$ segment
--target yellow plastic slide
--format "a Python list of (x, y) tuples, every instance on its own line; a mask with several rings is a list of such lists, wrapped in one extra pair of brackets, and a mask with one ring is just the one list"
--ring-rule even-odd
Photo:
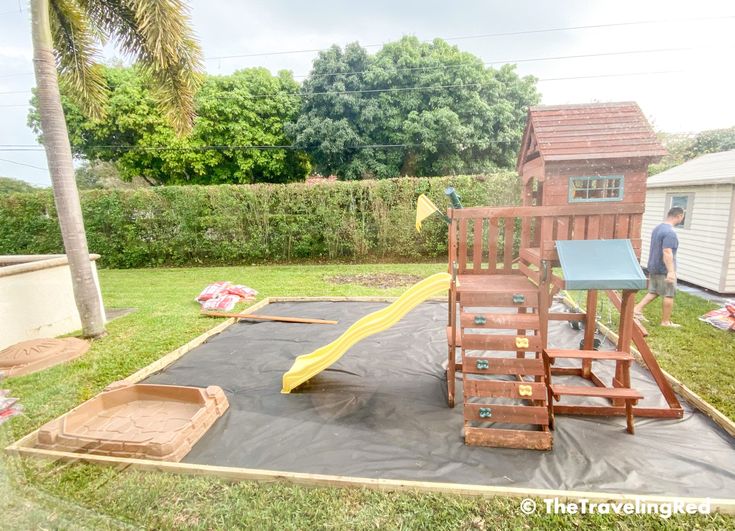
[(385, 330), (393, 326), (410, 311), (423, 301), (441, 291), (449, 289), (451, 280), (451, 275), (447, 273), (437, 273), (415, 284), (387, 307), (367, 315), (356, 322), (334, 341), (308, 354), (302, 355), (297, 358), (289, 371), (283, 375), (283, 382), (282, 393), (289, 393), (295, 388), (327, 368), (341, 358), (343, 354), (358, 342), (374, 334)]

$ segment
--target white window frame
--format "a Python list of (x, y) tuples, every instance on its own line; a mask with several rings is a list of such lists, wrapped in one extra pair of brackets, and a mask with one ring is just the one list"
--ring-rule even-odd
[(666, 192), (665, 202), (664, 217), (665, 218), (668, 212), (672, 207), (674, 197), (687, 197), (687, 204), (685, 211), (685, 218), (683, 224), (676, 225), (675, 228), (688, 230), (691, 226), (692, 217), (695, 198), (695, 192)]
[[(568, 179), (568, 203), (572, 204), (575, 203), (607, 202), (622, 202), (624, 198), (624, 193), (625, 179), (624, 175), (599, 175), (595, 176), (570, 176)], [(589, 193), (593, 191), (607, 193), (609, 182), (618, 180), (619, 185), (610, 189), (617, 191), (617, 196), (613, 197), (589, 197)], [(589, 183), (587, 189), (588, 197), (575, 197), (575, 182)], [(590, 184), (594, 182), (599, 187), (598, 181), (603, 181), (603, 187), (590, 188)]]

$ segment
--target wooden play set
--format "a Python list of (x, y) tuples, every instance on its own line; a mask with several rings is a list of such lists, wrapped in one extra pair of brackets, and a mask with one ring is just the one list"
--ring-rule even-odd
[[(449, 297), (447, 390), (450, 407), (454, 406), (456, 370), (462, 372), (465, 442), (470, 445), (539, 449), (551, 449), (555, 415), (626, 416), (628, 433), (634, 433), (634, 417), (682, 418), (683, 410), (644, 338), (644, 331), (634, 319), (635, 292), (643, 286), (634, 279), (610, 278), (604, 271), (586, 271), (586, 308), (571, 313), (550, 311), (553, 297), (562, 289), (575, 289), (560, 257), (561, 248), (570, 241), (604, 270), (607, 262), (625, 259), (626, 248), (640, 275), (641, 228), (648, 165), (666, 154), (636, 103), (531, 107), (517, 164), (523, 191), (523, 206), (495, 208), (449, 208), (449, 267), (453, 277)], [(596, 314), (598, 291), (603, 291), (621, 313), (616, 351), (595, 350)], [(641, 407), (636, 404), (645, 397), (630, 385), (631, 341), (635, 344), (667, 403), (667, 407)], [(556, 348), (548, 340), (549, 321), (582, 321), (585, 326), (584, 339), (578, 350)], [(615, 365), (615, 373), (608, 385), (596, 374), (594, 364), (607, 362)], [(559, 359), (576, 360), (576, 366), (554, 366)], [(558, 382), (561, 376), (581, 378), (573, 385)], [(573, 397), (573, 403), (562, 401), (563, 397)]]
[[(523, 206), (494, 208), (464, 208), (455, 194), (446, 217), (449, 228), (449, 271), (435, 274), (414, 285), (393, 303), (361, 318), (331, 343), (296, 358), (290, 370), (283, 375), (282, 392), (287, 394), (333, 364), (358, 341), (394, 325), (408, 312), (441, 290), (449, 290), (447, 392), (449, 406), (454, 407), (457, 370), (462, 372), (464, 435), (467, 445), (537, 449), (551, 449), (555, 415), (626, 416), (628, 433), (634, 432), (634, 417), (682, 418), (683, 410), (644, 338), (644, 331), (632, 316), (636, 292), (646, 286), (639, 264), (647, 166), (665, 153), (636, 103), (531, 107), (518, 160), (523, 196)], [(79, 453), (178, 461), (229, 407), (223, 391), (214, 385), (203, 389), (136, 383), (145, 376), (136, 374), (19, 441), (16, 447), (65, 455)], [(598, 291), (603, 291), (620, 311), (617, 349), (613, 351), (599, 351), (595, 342)], [(666, 407), (640, 406), (643, 395), (630, 385), (633, 342), (666, 401)], [(584, 322), (585, 332), (579, 349), (558, 348), (549, 341), (549, 321)], [(586, 310), (552, 311), (553, 296), (564, 290), (587, 290)], [(257, 305), (248, 314), (213, 314), (240, 318), (331, 325), (334, 321), (254, 314)], [(189, 349), (190, 343), (146, 369), (146, 376), (166, 366)], [(599, 369), (601, 364), (615, 364), (605, 383)], [(437, 208), (424, 196), (422, 200), (430, 215)], [(21, 359), (36, 362), (27, 347)], [(417, 228), (424, 217), (417, 208)]]

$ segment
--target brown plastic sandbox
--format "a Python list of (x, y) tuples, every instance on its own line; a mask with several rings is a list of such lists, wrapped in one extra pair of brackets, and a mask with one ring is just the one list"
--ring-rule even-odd
[(5, 377), (26, 375), (52, 366), (72, 360), (86, 353), (90, 346), (89, 342), (75, 338), (49, 338), (45, 339), (34, 339), (21, 342), (6, 348), (0, 351), (0, 373)]
[(59, 418), (46, 424), (39, 430), (36, 447), (45, 449), (119, 457), (174, 461), (180, 461), (229, 406), (224, 393), (219, 386), (211, 386), (205, 389), (193, 387), (146, 384), (125, 385), (105, 391)]

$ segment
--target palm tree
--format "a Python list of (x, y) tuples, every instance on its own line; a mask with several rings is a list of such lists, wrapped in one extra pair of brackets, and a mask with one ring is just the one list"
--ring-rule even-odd
[(32, 35), (38, 104), (42, 133), (64, 245), (72, 275), (75, 298), (86, 337), (97, 337), (105, 333), (102, 309), (93, 276), (72, 160), (72, 154), (60, 94), (59, 82), (92, 118), (102, 116), (107, 89), (100, 65), (96, 62), (101, 45), (111, 40), (127, 55), (135, 59), (150, 79), (162, 109), (178, 132), (184, 134), (190, 130), (194, 116), (194, 95), (201, 81), (201, 52), (189, 26), (188, 9), (183, 0), (31, 0)]

